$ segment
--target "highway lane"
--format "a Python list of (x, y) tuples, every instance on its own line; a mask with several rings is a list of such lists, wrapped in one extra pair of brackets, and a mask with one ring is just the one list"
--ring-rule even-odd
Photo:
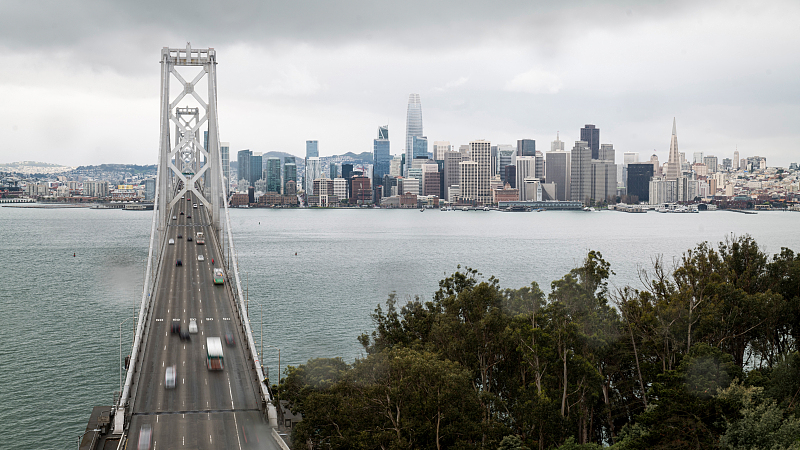
[[(175, 239), (175, 245), (167, 245), (157, 288), (147, 346), (138, 383), (133, 396), (135, 400), (128, 448), (135, 448), (141, 426), (149, 423), (153, 430), (153, 448), (277, 448), (259, 410), (258, 388), (253, 380), (244, 351), (243, 336), (236, 324), (232, 306), (224, 286), (213, 285), (213, 267), (221, 265), (214, 245), (196, 245), (196, 233), (201, 230), (211, 244), (209, 221), (203, 208), (192, 208), (193, 201), (182, 200), (176, 204), (171, 215), (167, 233), (169, 238)], [(221, 372), (206, 369), (206, 339), (209, 335), (219, 337), (223, 340), (224, 368)], [(185, 331), (191, 319), (196, 319), (198, 332), (185, 341), (170, 332), (172, 321), (179, 322)], [(165, 370), (173, 364), (178, 369), (175, 389), (167, 389), (165, 385)], [(224, 345), (225, 332), (233, 332), (237, 340), (234, 346)], [(174, 265), (177, 259), (182, 259), (182, 267)], [(201, 253), (206, 261), (196, 260)], [(191, 235), (193, 242), (186, 240)]]

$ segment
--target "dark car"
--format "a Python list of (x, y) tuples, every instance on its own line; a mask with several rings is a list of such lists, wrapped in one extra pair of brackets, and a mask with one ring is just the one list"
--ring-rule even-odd
[(181, 259), (177, 259), (176, 262), (176, 266), (182, 266), (182, 261)]
[(187, 341), (191, 339), (190, 336), (189, 332), (186, 330), (181, 330), (179, 334), (180, 339), (183, 340), (187, 340)]
[(180, 334), (181, 330), (181, 323), (179, 322), (172, 322), (171, 329), (171, 333), (174, 334)]
[(225, 340), (227, 345), (231, 346), (235, 345), (235, 339), (233, 333), (229, 332), (228, 331), (225, 335)]
[(187, 237), (187, 242), (191, 242), (192, 241), (192, 237), (190, 236)]
[(178, 234), (177, 237), (179, 239), (183, 238), (182, 237), (182, 234)]
[(182, 211), (181, 210), (180, 215), (184, 215), (184, 212)]
[(191, 218), (193, 217), (190, 215), (185, 216), (190, 219)]

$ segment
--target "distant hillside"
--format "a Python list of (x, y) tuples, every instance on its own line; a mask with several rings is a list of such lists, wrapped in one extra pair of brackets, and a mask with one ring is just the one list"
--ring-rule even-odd
[(102, 164), (98, 165), (93, 165), (79, 166), (74, 170), (81, 172), (87, 172), (91, 171), (100, 172), (124, 172), (133, 174), (154, 173), (157, 171), (157, 165), (116, 164)]
[(373, 154), (370, 152), (363, 152), (359, 154), (357, 154), (350, 152), (348, 152), (341, 156), (345, 156), (350, 157), (356, 160), (360, 160), (371, 163), (373, 162)]
[(59, 165), (50, 163), (33, 161), (21, 161), (19, 162), (15, 162), (3, 164), (0, 164), (0, 170), (25, 174), (55, 174), (69, 171), (73, 169), (73, 167)]

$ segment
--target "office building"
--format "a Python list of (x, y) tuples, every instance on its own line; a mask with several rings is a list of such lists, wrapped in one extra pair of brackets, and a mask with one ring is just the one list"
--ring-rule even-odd
[(316, 140), (307, 140), (306, 143), (306, 158), (315, 157), (319, 157), (318, 141)]
[(396, 177), (402, 176), (402, 169), (403, 165), (402, 164), (404, 155), (400, 156), (396, 156), (392, 158), (390, 162), (390, 166), (389, 175)]
[(346, 199), (348, 198), (347, 180), (341, 177), (333, 179), (333, 185), (334, 195), (336, 195), (339, 200)]
[(361, 175), (357, 175), (350, 180), (351, 194), (350, 198), (357, 204), (368, 204), (372, 203), (372, 190), (370, 180), (368, 177)]
[(507, 165), (505, 168), (504, 179), (510, 186), (512, 189), (516, 189), (516, 165)]
[(536, 167), (535, 165), (536, 161), (536, 156), (517, 156), (515, 159), (515, 185), (519, 192), (521, 201), (527, 201), (524, 180), (527, 178), (536, 179), (535, 175)]
[(541, 151), (537, 151), (535, 155), (535, 171), (534, 176), (541, 180), (545, 180), (545, 159), (543, 154)]
[(535, 140), (531, 139), (521, 139), (517, 141), (517, 151), (516, 156), (536, 156), (536, 151)]
[(591, 160), (591, 188), (590, 197), (597, 202), (610, 201), (616, 196), (617, 186), (617, 173), (616, 166), (612, 160), (599, 160)]
[(412, 160), (407, 162), (407, 167), (413, 166), (413, 161), (419, 159), (428, 159), (428, 142), (426, 137), (420, 136), (412, 136), (412, 149), (413, 147), (412, 156)]
[(281, 193), (281, 160), (277, 157), (268, 157), (266, 165), (266, 192), (274, 192)]
[(306, 165), (304, 177), (304, 183), (307, 195), (315, 195), (313, 181), (322, 177), (322, 163), (319, 157), (308, 157), (306, 160)]
[(470, 143), (470, 153), (473, 162), (477, 163), (477, 183), (476, 200), (479, 205), (486, 205), (491, 204), (492, 199), (492, 195), (490, 187), (490, 180), (494, 174), (491, 171), (491, 143), (483, 140), (478, 140)]
[(570, 201), (579, 201), (588, 204), (591, 197), (591, 159), (592, 152), (586, 141), (576, 141), (570, 153), (570, 163), (571, 167), (570, 182)]
[(650, 163), (642, 163), (634, 162), (628, 164), (627, 171), (627, 178), (626, 182), (627, 190), (627, 194), (632, 197), (634, 196), (638, 198), (638, 202), (649, 203), (649, 195), (650, 179), (654, 176), (653, 165)]
[[(406, 155), (406, 171), (410, 168), (411, 162), (414, 158), (414, 154), (413, 137), (423, 137), (423, 124), (421, 103), (419, 94), (410, 94), (408, 102), (407, 111), (406, 141), (404, 150)], [(427, 143), (426, 141), (425, 154), (427, 157)]]
[(555, 184), (555, 199), (561, 201), (569, 201), (571, 193), (570, 188), (571, 164), (570, 166), (570, 152), (560, 151), (546, 152), (546, 173), (545, 178), (547, 182)]
[(249, 185), (254, 186), (256, 181), (263, 178), (263, 159), (261, 153), (253, 153), (250, 158), (250, 172)]
[(451, 146), (449, 141), (434, 141), (433, 148), (433, 159), (436, 160), (442, 161), (446, 158), (444, 157), (445, 153), (452, 150), (452, 146)]
[(702, 152), (694, 152), (693, 155), (693, 164), (702, 163), (704, 162), (704, 153)]
[(222, 162), (222, 172), (224, 188), (225, 192), (223, 193), (227, 198), (227, 195), (230, 190), (230, 144), (227, 142), (220, 142), (220, 154)]
[(289, 192), (288, 185), (291, 181), (293, 184), (296, 192), (297, 180), (297, 170), (295, 162), (288, 162), (284, 164), (284, 190), (283, 188), (284, 195), (292, 195)]
[(425, 171), (423, 167), (422, 176), (422, 195), (427, 196), (435, 195), (441, 199), (441, 192), (440, 188), (441, 184), (441, 173), (436, 170), (426, 170)]
[(460, 193), (459, 197), (462, 203), (467, 204), (477, 204), (478, 198), (478, 171), (479, 164), (474, 161), (463, 161), (459, 163), (460, 171)]
[(733, 170), (739, 170), (740, 164), (740, 158), (738, 150), (734, 151), (733, 164), (732, 166)]
[(678, 149), (678, 144), (676, 132), (676, 122), (674, 117), (673, 122), (673, 126), (670, 144), (669, 156), (666, 176), (666, 180), (674, 180), (681, 176), (682, 170), (680, 156)]
[(452, 186), (460, 186), (460, 164), (462, 161), (462, 153), (457, 151), (448, 151), (444, 153), (443, 176), (443, 183), (446, 192), (443, 192), (444, 197), (449, 198), (449, 191)]
[(379, 180), (383, 178), (383, 176), (390, 173), (390, 167), (392, 158), (390, 154), (390, 143), (388, 133), (388, 125), (378, 127), (378, 137), (373, 142), (373, 176), (375, 180)]
[(551, 142), (551, 151), (554, 152), (560, 151), (564, 151), (565, 147), (564, 146), (564, 142), (560, 140), (558, 131), (556, 140)]
[(707, 156), (705, 157), (704, 157), (702, 162), (707, 166), (708, 173), (714, 173), (718, 171), (718, 160), (716, 156)]
[(591, 151), (591, 159), (599, 159), (599, 153), (600, 145), (599, 132), (600, 130), (592, 124), (586, 124), (584, 128), (581, 128), (580, 133), (580, 140), (586, 142)]
[(510, 181), (506, 179), (506, 167), (513, 166), (516, 154), (516, 150), (512, 146), (508, 145), (509, 146), (499, 146), (498, 153), (498, 167), (499, 173), (503, 182), (507, 182)]
[[(240, 186), (239, 187), (240, 190), (245, 190), (250, 184), (250, 160), (253, 153), (249, 150), (241, 150), (237, 152), (238, 176), (239, 180), (245, 180), (246, 185)], [(260, 173), (260, 166), (259, 171)]]

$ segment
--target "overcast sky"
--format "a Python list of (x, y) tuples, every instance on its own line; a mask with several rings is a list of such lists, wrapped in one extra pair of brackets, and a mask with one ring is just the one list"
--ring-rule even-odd
[(388, 123), (393, 155), (403, 152), (408, 94), (420, 93), (425, 133), (430, 141), (446, 140), (457, 146), (478, 139), (514, 146), (517, 139), (531, 138), (546, 152), (558, 132), (569, 150), (587, 122), (599, 126), (601, 143), (613, 143), (620, 162), (622, 152), (635, 151), (645, 160), (655, 152), (663, 162), (667, 158), (673, 117), (677, 119), (678, 144), (690, 160), (693, 151), (730, 158), (737, 146), (742, 156), (762, 155), (772, 167), (800, 161), (800, 2), (680, 1), (676, 2), (592, 1), (583, 2), (382, 0), (265, 2), (261, 1), (214, 2), (3, 0), (0, 4), (0, 48), (5, 56), (0, 68), (0, 163), (33, 160), (70, 165), (112, 163), (155, 164), (158, 158), (160, 54), (161, 47), (213, 47), (217, 50), (220, 139), (231, 142), (231, 150), (284, 151), (303, 157), (307, 138), (319, 140), (320, 156), (371, 150), (378, 126)]

